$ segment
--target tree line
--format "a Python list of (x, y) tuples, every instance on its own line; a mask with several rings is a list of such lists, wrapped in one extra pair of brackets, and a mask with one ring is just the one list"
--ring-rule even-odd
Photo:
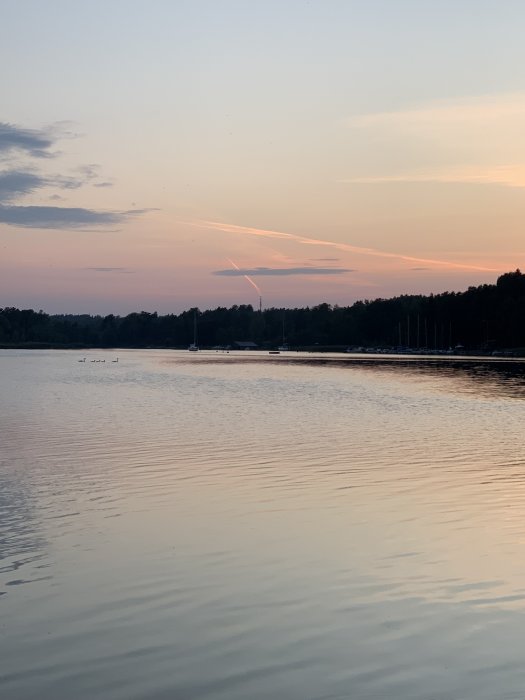
[(195, 317), (197, 317), (198, 344), (202, 347), (228, 347), (239, 341), (251, 341), (263, 348), (275, 347), (285, 342), (292, 348), (328, 348), (365, 347), (431, 349), (441, 350), (462, 346), (468, 350), (489, 351), (495, 349), (525, 349), (525, 275), (518, 270), (501, 275), (495, 283), (472, 287), (463, 292), (446, 292), (435, 295), (404, 295), (388, 299), (363, 300), (346, 307), (324, 303), (306, 308), (268, 308), (261, 312), (250, 305), (237, 305), (202, 311), (190, 309), (179, 314), (161, 315), (144, 311), (132, 313), (125, 316), (50, 315), (41, 311), (0, 308), (0, 344), (5, 347), (164, 347), (183, 348), (193, 342)]

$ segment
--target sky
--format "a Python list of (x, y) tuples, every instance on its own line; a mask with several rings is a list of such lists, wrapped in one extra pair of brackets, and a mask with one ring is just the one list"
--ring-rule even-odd
[(501, 273), (525, 267), (525, 46), (525, 3), (516, 0), (93, 0), (0, 0), (0, 307), (39, 308), (49, 313), (124, 314), (141, 310), (174, 313), (196, 306), (203, 309), (242, 304), (295, 307), (327, 303), (345, 306), (362, 299), (466, 290), (469, 286), (494, 282)]

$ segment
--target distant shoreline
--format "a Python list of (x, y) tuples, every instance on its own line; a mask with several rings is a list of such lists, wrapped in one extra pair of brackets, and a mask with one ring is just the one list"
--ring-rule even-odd
[(146, 348), (187, 349), (191, 343), (207, 349), (247, 348), (276, 351), (285, 348), (305, 351), (422, 354), (462, 354), (484, 356), (525, 356), (525, 275), (518, 270), (499, 276), (495, 284), (469, 288), (464, 292), (445, 292), (439, 295), (405, 295), (393, 298), (359, 301), (348, 307), (333, 306), (325, 302), (312, 307), (255, 309), (249, 304), (201, 311), (195, 308), (176, 314), (160, 315), (156, 312), (133, 312), (125, 316), (51, 315), (30, 309), (0, 308), (0, 347), (23, 349)]
[[(337, 353), (348, 356), (366, 355), (375, 356), (392, 356), (424, 358), (462, 358), (513, 359), (525, 359), (525, 348), (517, 348), (488, 351), (477, 350), (445, 351), (439, 349), (391, 348), (368, 348), (350, 349), (343, 346), (305, 346), (303, 347), (295, 347), (281, 353), (285, 356), (292, 356), (296, 353), (315, 353), (322, 354)], [(187, 351), (186, 346), (102, 346), (48, 343), (37, 343), (30, 342), (13, 344), (0, 343), (0, 350), (63, 350), (104, 352), (124, 350), (146, 350)], [(252, 350), (245, 350), (230, 348), (201, 347), (200, 350), (207, 353), (232, 352), (249, 355), (253, 353), (266, 353), (271, 351), (272, 347), (262, 347)]]

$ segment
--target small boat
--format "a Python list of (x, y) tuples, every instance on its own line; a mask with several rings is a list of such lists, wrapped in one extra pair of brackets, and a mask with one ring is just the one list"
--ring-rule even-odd
[(269, 353), (271, 355), (276, 355), (280, 354), (280, 351), (278, 350), (270, 350)]

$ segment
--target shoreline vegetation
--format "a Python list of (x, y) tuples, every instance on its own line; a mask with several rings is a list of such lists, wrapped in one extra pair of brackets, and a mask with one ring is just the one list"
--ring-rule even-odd
[(238, 305), (203, 311), (193, 308), (178, 314), (159, 315), (155, 312), (135, 312), (126, 316), (52, 315), (30, 309), (0, 308), (0, 349), (156, 348), (161, 349), (182, 349), (190, 346), (194, 336), (194, 318), (198, 317), (198, 344), (203, 349), (227, 350), (249, 346), (253, 349), (268, 350), (285, 344), (292, 350), (324, 352), (367, 352), (417, 354), (473, 354), (518, 357), (525, 356), (525, 275), (518, 270), (500, 275), (495, 284), (468, 288), (466, 292), (446, 292), (436, 295), (404, 295), (392, 298), (358, 301), (349, 307), (333, 306), (323, 303), (313, 307), (255, 309), (250, 305)]

